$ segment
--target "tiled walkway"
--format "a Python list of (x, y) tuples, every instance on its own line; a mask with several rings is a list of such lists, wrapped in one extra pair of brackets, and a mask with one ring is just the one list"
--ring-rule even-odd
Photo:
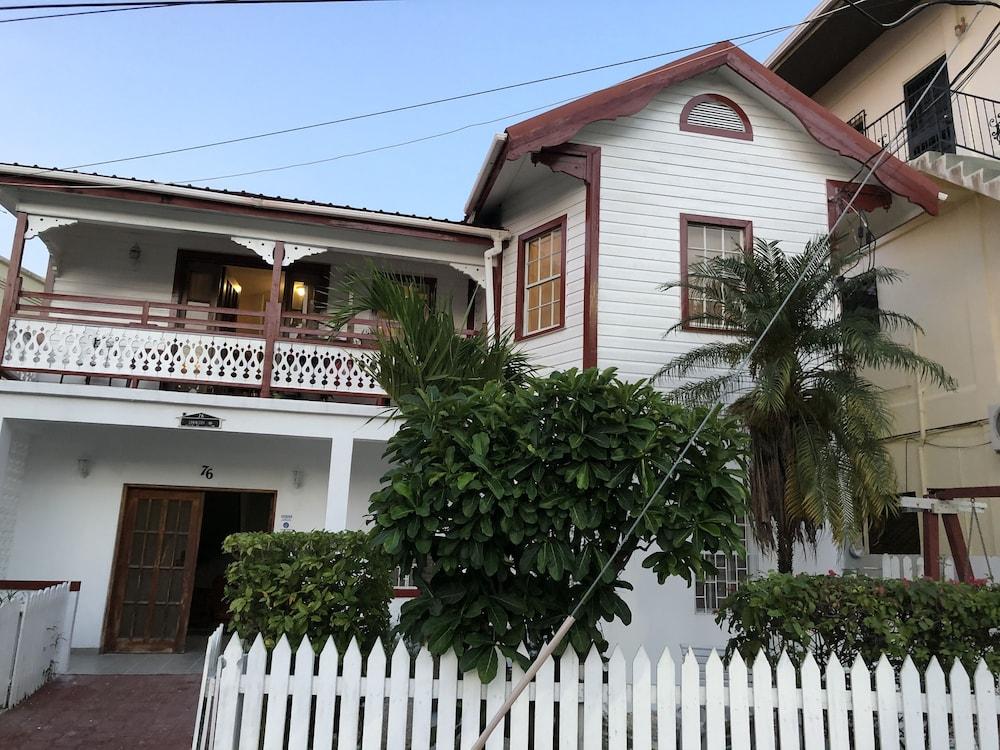
[(47, 750), (51, 748), (77, 748), (91, 750), (184, 750), (190, 747), (201, 675), (175, 674), (133, 675), (62, 675), (16, 707), (0, 715), (0, 748), (15, 750)]

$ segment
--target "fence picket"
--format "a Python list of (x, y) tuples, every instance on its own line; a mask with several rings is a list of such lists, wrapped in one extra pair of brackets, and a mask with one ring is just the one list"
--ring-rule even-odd
[(233, 634), (223, 654), (223, 665), (219, 679), (220, 698), (216, 718), (216, 728), (214, 740), (214, 750), (232, 750), (235, 746), (238, 704), (240, 693), (240, 682), (242, 674), (243, 649), (238, 636)]
[(875, 750), (874, 725), (871, 683), (871, 675), (863, 659), (858, 653), (850, 670), (851, 682), (851, 706), (853, 722), (853, 750)]
[(879, 750), (899, 750), (899, 718), (897, 702), (897, 690), (895, 674), (887, 658), (883, 653), (878, 662), (875, 675), (878, 718), (879, 742)]
[(699, 666), (693, 652), (689, 649), (682, 662), (681, 669), (680, 701), (681, 707), (681, 750), (701, 750), (701, 726), (700, 675)]
[(669, 648), (665, 648), (658, 662), (656, 682), (657, 746), (658, 750), (675, 750), (677, 738), (676, 727), (676, 679), (674, 662)]
[[(783, 652), (780, 657), (775, 671), (779, 740), (782, 750), (799, 750), (800, 744), (796, 679), (795, 669), (787, 653)], [(734, 739), (733, 745), (738, 747)], [(732, 679), (730, 688), (732, 692)], [(749, 747), (748, 741), (745, 747)]]
[(845, 672), (836, 655), (831, 654), (826, 667), (827, 719), (828, 743), (830, 750), (849, 750), (849, 737), (848, 704), (846, 686)]
[(584, 663), (583, 746), (584, 750), (602, 750), (603, 740), (603, 676), (604, 672), (602, 658), (596, 647), (593, 645)]
[(720, 748), (726, 745), (726, 729), (724, 668), (718, 653), (713, 649), (706, 664), (705, 673), (705, 731), (708, 748)]
[(281, 750), (284, 746), (285, 731), (292, 653), (287, 637), (282, 635), (272, 653), (268, 689), (263, 750)]
[(259, 747), (267, 661), (267, 652), (262, 635), (258, 634), (254, 640), (246, 658), (246, 667), (243, 682), (243, 701), (240, 720), (239, 743), (240, 750), (255, 750)]
[(632, 750), (652, 750), (652, 686), (651, 663), (645, 649), (640, 646), (633, 660), (632, 676)]
[[(352, 637), (343, 658), (341, 686), (340, 720), (337, 735), (337, 744), (338, 750), (356, 750), (358, 741), (362, 657), (356, 638)], [(429, 653), (422, 651), (426, 656), (430, 659)]]
[(984, 660), (980, 660), (975, 671), (974, 681), (978, 732), (979, 750), (1000, 750), (1000, 740), (996, 716), (998, 712), (997, 705), (997, 692), (995, 678), (988, 668)]
[[(207, 717), (211, 712), (211, 706), (207, 704), (213, 703), (214, 685), (217, 678), (216, 671), (223, 630), (223, 626), (219, 625), (209, 638), (202, 670), (202, 675), (197, 706), (197, 714), (195, 727), (192, 737), (192, 750), (206, 750), (208, 746), (209, 727)], [(0, 621), (0, 708), (4, 705), (6, 695), (5, 676), (10, 674), (3, 671), (4, 654), (3, 649), (3, 625)], [(4, 605), (0, 603), (0, 612)]]
[(439, 683), (435, 745), (436, 750), (455, 750), (455, 738), (458, 694), (457, 689), (458, 661), (453, 651), (448, 651), (439, 658)]
[[(30, 594), (21, 602), (14, 603), (20, 610), (20, 624), (17, 628), (17, 639), (13, 657), (8, 700), (8, 705), (15, 705), (41, 687), (53, 673), (60, 650), (60, 638), (69, 633), (71, 626), (66, 623), (67, 604), (70, 596), (68, 583), (61, 583)], [(5, 693), (0, 693), (0, 706), (4, 705), (2, 701)]]
[(287, 744), (288, 750), (307, 750), (309, 742), (309, 729), (313, 687), (312, 683), (314, 672), (314, 652), (308, 636), (303, 636), (294, 657), (294, 673), (290, 680), (290, 690), (292, 698), (289, 720), (289, 730)]
[(900, 687), (902, 699), (904, 738), (903, 746), (908, 750), (923, 750), (926, 746), (925, 742), (920, 677), (916, 668), (909, 656), (906, 656), (900, 674)]
[(409, 699), (409, 687), (410, 655), (401, 639), (397, 644), (392, 656), (390, 666), (388, 714), (388, 726), (385, 746), (387, 750), (404, 750), (407, 746), (407, 719)]
[(826, 747), (821, 678), (819, 667), (811, 653), (807, 653), (800, 668), (803, 710), (803, 733), (805, 750), (822, 750)]
[(728, 667), (731, 732), (731, 742), (733, 750), (749, 750), (751, 746), (750, 733), (750, 707), (748, 687), (748, 672), (743, 658), (738, 651), (732, 654)]
[(479, 736), (480, 728), (482, 702), (481, 698), (482, 690), (481, 683), (475, 670), (464, 673), (462, 681), (462, 704), (460, 750), (469, 750)]
[(973, 735), (973, 715), (971, 689), (968, 674), (959, 659), (955, 659), (949, 674), (949, 682), (948, 686), (951, 697), (952, 708), (953, 744), (954, 748), (971, 748), (975, 747)]
[[(505, 658), (500, 654), (496, 654), (500, 665), (496, 676), (486, 687), (486, 720), (488, 721), (498, 712), (506, 697), (506, 669)], [(486, 745), (486, 750), (503, 750), (506, 718), (491, 736)]]
[(950, 750), (946, 689), (944, 673), (936, 657), (932, 657), (925, 672), (927, 712), (928, 745), (930, 750)]
[(580, 669), (579, 658), (574, 649), (570, 645), (565, 651), (560, 659), (559, 702), (559, 750), (575, 750), (578, 746), (579, 718), (579, 687)]
[[(530, 686), (517, 700), (511, 708), (510, 715), (509, 750), (528, 750), (529, 730), (529, 700)], [(511, 685), (518, 683), (525, 673), (523, 669), (515, 659), (512, 663)], [(521, 654), (526, 654), (526, 649), (522, 643), (518, 649)]]
[(627, 738), (627, 704), (628, 700), (627, 691), (626, 662), (620, 646), (616, 646), (611, 655), (608, 666), (608, 699), (607, 703), (608, 725), (608, 750), (626, 750)]
[[(1000, 716), (995, 677), (981, 661), (972, 677), (957, 660), (946, 675), (934, 657), (922, 676), (908, 657), (898, 676), (884, 655), (872, 671), (858, 655), (846, 671), (834, 655), (828, 660), (824, 681), (814, 657), (807, 653), (798, 671), (786, 653), (773, 669), (761, 650), (750, 668), (737, 652), (726, 666), (716, 651), (711, 652), (703, 671), (691, 649), (681, 663), (679, 684), (669, 649), (657, 661), (654, 689), (651, 659), (641, 647), (632, 662), (632, 683), (621, 647), (614, 648), (606, 664), (594, 646), (583, 663), (572, 649), (542, 667), (530, 689), (515, 701), (508, 718), (487, 742), (488, 750), (552, 750), (558, 735), (558, 750), (678, 750), (712, 749), (751, 750), (952, 750), (1000, 750), (997, 721)], [(318, 660), (308, 639), (303, 639), (294, 655), (286, 637), (282, 637), (270, 655), (259, 635), (245, 653), (239, 637), (232, 637), (215, 667), (206, 666), (192, 750), (256, 750), (261, 743), (265, 750), (332, 750), (336, 738), (336, 750), (468, 750), (480, 733), (484, 709), (492, 717), (523, 672), (522, 662), (502, 660), (494, 680), (483, 686), (475, 672), (458, 676), (459, 659), (450, 651), (437, 660), (425, 649), (418, 652), (414, 663), (402, 642), (396, 645), (386, 677), (386, 653), (377, 643), (365, 662), (356, 641), (352, 641), (339, 663), (337, 648), (329, 637)], [(220, 651), (221, 630), (209, 640), (207, 659)]]
[(554, 726), (554, 689), (555, 667), (554, 659), (548, 659), (542, 666), (536, 675), (535, 684), (534, 746), (534, 750), (553, 750)]
[[(328, 637), (319, 658), (319, 669), (314, 681), (316, 696), (314, 749), (319, 750), (331, 750), (333, 743), (339, 656), (338, 650), (332, 638)], [(381, 644), (377, 642), (375, 647), (381, 652)], [(379, 725), (379, 735), (381, 738), (381, 724)]]
[[(411, 739), (410, 746), (411, 750), (429, 750), (431, 735), (431, 716), (433, 692), (433, 678), (434, 664), (432, 655), (425, 649), (421, 649), (415, 660), (413, 697), (411, 715)], [(342, 745), (340, 750), (350, 750), (352, 745)]]
[(763, 651), (759, 651), (752, 666), (755, 747), (759, 750), (774, 750), (774, 738), (775, 740), (772, 688), (772, 673), (770, 665)]

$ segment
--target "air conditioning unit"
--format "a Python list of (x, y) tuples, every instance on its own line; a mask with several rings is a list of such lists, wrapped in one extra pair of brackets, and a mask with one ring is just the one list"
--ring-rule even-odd
[(994, 451), (1000, 453), (1000, 404), (994, 404), (989, 406), (988, 417), (988, 422), (991, 444)]

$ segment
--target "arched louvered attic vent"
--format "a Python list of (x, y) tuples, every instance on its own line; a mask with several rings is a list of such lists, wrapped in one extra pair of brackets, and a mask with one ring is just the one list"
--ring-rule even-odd
[(741, 107), (729, 98), (718, 94), (702, 94), (693, 98), (686, 103), (681, 113), (680, 130), (690, 132), (734, 138), (744, 140), (753, 140), (753, 133), (749, 119)]

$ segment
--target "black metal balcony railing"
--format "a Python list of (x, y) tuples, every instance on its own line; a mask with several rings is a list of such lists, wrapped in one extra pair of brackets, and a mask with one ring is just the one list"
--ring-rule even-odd
[(928, 151), (944, 153), (967, 153), (1000, 159), (1000, 102), (963, 92), (950, 90), (948, 101), (930, 101), (925, 103), (907, 120), (907, 102), (901, 103), (865, 127), (864, 134), (871, 140), (888, 149), (891, 154), (905, 160), (911, 160)]

